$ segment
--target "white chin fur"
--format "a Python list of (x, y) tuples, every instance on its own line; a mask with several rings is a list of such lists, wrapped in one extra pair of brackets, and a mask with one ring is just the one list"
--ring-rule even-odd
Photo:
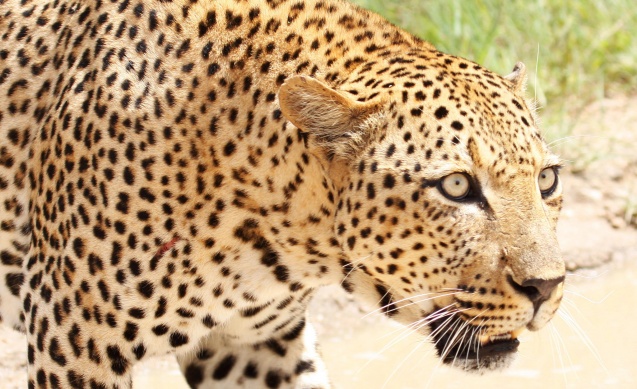
[(460, 356), (450, 363), (448, 365), (458, 368), (467, 372), (473, 373), (481, 375), (493, 371), (502, 370), (509, 367), (512, 364), (516, 357), (517, 353), (509, 353), (511, 354), (498, 355), (475, 359), (465, 359)]

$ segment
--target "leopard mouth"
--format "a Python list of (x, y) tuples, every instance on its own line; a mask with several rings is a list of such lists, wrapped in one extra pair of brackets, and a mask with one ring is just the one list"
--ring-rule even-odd
[(436, 320), (430, 324), (431, 333), (438, 355), (445, 364), (455, 366), (467, 371), (481, 371), (501, 369), (509, 366), (514, 359), (520, 342), (517, 338), (524, 329), (522, 328), (513, 331), (492, 335), (484, 334), (485, 328), (468, 324), (455, 314), (453, 317)]
[[(483, 357), (488, 357), (499, 354), (504, 354), (517, 352), (517, 349), (519, 345), (519, 341), (513, 331), (502, 334), (494, 335), (488, 336), (490, 335), (481, 336), (479, 346), (477, 351), (481, 353)], [(476, 351), (475, 358), (480, 357)]]

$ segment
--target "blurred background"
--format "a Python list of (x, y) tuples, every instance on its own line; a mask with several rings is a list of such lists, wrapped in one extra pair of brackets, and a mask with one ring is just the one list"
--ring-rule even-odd
[[(529, 77), (527, 97), (536, 102), (544, 133), (552, 148), (564, 158), (565, 205), (558, 233), (569, 271), (565, 299), (555, 320), (542, 331), (522, 336), (518, 361), (507, 371), (483, 376), (469, 375), (439, 365), (426, 341), (380, 316), (369, 315), (337, 289), (324, 289), (312, 304), (312, 316), (320, 336), (323, 354), (336, 388), (354, 389), (477, 388), (637, 388), (637, 202), (637, 9), (634, 0), (482, 0), (354, 0), (357, 4), (381, 14), (397, 25), (434, 44), (439, 50), (473, 60), (501, 74), (508, 74), (518, 60), (526, 64)], [(0, 328), (0, 388), (22, 388), (25, 377), (24, 337)], [(135, 388), (186, 388), (172, 356), (150, 360), (136, 367)]]
[(477, 1), (453, 0), (353, 0), (360, 6), (375, 11), (402, 28), (432, 43), (441, 51), (470, 59), (502, 74), (508, 74), (518, 59), (526, 63), (529, 75), (528, 96), (535, 99), (542, 111), (549, 139), (569, 135), (577, 123), (584, 108), (594, 102), (610, 97), (633, 95), (637, 89), (637, 9), (633, 0), (565, 0), (561, 1), (539, 0), (481, 0)]

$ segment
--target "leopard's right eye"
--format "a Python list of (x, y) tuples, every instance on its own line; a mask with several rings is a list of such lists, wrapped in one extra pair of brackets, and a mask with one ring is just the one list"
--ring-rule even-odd
[(549, 167), (542, 170), (538, 178), (538, 185), (541, 193), (543, 197), (548, 197), (554, 192), (558, 185), (558, 175), (556, 167)]
[(439, 191), (450, 200), (459, 201), (464, 199), (471, 194), (471, 183), (469, 177), (463, 173), (453, 173), (443, 178), (442, 178), (438, 186)]

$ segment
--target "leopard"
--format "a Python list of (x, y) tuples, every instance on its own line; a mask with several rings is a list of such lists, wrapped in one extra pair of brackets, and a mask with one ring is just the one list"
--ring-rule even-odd
[(0, 4), (0, 310), (2, 323), (26, 333), (28, 388), (132, 388), (132, 366), (152, 356), (174, 353), (188, 384), (194, 388), (327, 388), (332, 387), (308, 313), (308, 304), (317, 289), (335, 284), (362, 303), (428, 338), (441, 361), (463, 370), (481, 372), (508, 367), (517, 353), (521, 332), (541, 330), (556, 313), (563, 295), (565, 268), (555, 231), (562, 203), (561, 162), (544, 141), (532, 102), (525, 97), (527, 74), (522, 62), (504, 77), (469, 60), (447, 54), (371, 12), (339, 0), (4, 0)]

